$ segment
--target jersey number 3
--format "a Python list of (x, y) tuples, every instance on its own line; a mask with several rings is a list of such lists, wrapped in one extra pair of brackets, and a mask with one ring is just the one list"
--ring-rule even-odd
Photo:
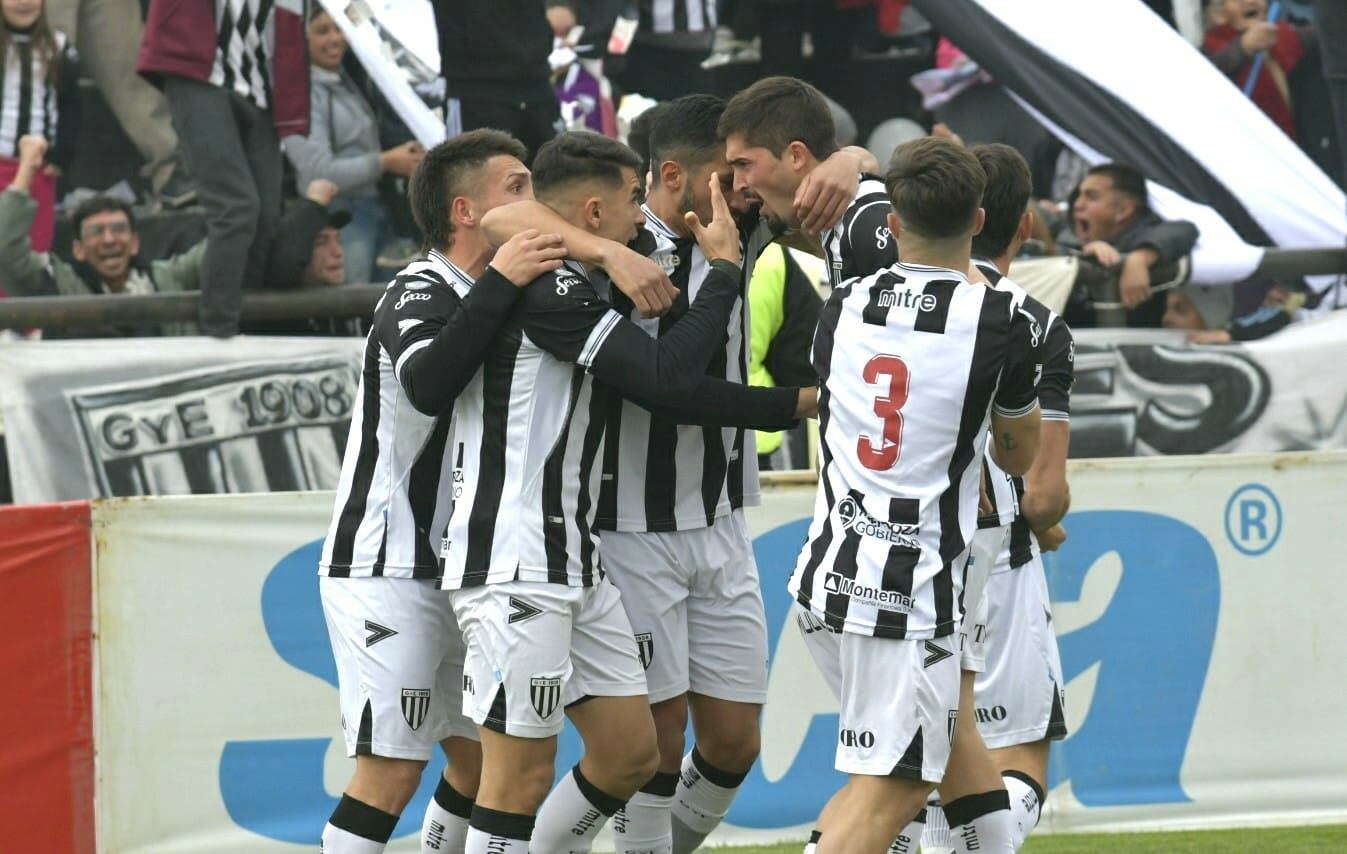
[(903, 421), (901, 410), (907, 401), (909, 392), (909, 369), (902, 359), (894, 355), (882, 354), (872, 357), (863, 368), (863, 378), (867, 383), (876, 384), (887, 378), (887, 394), (876, 397), (872, 409), (883, 421), (882, 438), (877, 442), (868, 435), (862, 434), (857, 439), (857, 456), (862, 465), (869, 469), (879, 471), (890, 469), (896, 464), (901, 452)]

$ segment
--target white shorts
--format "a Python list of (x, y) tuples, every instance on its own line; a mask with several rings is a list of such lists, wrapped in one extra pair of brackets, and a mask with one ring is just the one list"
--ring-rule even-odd
[(476, 728), (460, 714), (456, 700), (461, 687), (464, 645), (446, 593), (432, 580), (375, 577), (345, 578), (320, 577), (320, 595), (338, 675), (341, 718), (348, 756), (369, 755), (396, 759), (429, 760), (434, 744), (452, 735), (477, 739)]
[(562, 731), (565, 706), (594, 696), (638, 696), (647, 694), (644, 674), (618, 589), (605, 579), (590, 588), (533, 582), (510, 581), (448, 592), (467, 644), (462, 687), (463, 713), (475, 723), (495, 731), (526, 738), (547, 738)]
[(1030, 562), (1016, 569), (1010, 569), (1008, 551), (994, 568), (988, 583), (987, 648), (986, 670), (975, 677), (975, 713), (979, 729), (989, 749), (1066, 737), (1067, 731), (1064, 716), (1064, 688), (1057, 640), (1051, 622), (1051, 609), (1041, 556), (1036, 553)]
[(958, 711), (960, 672), (955, 636), (928, 640), (897, 640), (829, 630), (818, 617), (796, 604), (796, 620), (812, 656), (839, 701), (839, 739), (834, 766), (842, 773), (897, 777), (939, 784), (947, 766)]
[(674, 532), (602, 532), (600, 546), (603, 567), (619, 590), (638, 643), (652, 703), (670, 699), (690, 691), (722, 700), (758, 704), (765, 702), (768, 676), (768, 635), (757, 569), (743, 511), (737, 510), (706, 528)]
[(963, 670), (979, 673), (985, 670), (987, 649), (988, 578), (999, 556), (1008, 549), (1010, 526), (1000, 526), (995, 528), (977, 529), (969, 550), (962, 596), (964, 612), (959, 631), (959, 642), (961, 654), (961, 666)]

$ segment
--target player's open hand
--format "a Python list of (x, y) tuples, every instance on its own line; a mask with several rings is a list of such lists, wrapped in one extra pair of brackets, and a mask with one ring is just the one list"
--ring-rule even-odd
[(538, 277), (561, 267), (566, 252), (561, 235), (555, 234), (544, 234), (535, 229), (529, 229), (515, 235), (498, 249), (491, 262), (492, 267), (517, 287), (524, 287)]
[(816, 236), (838, 223), (858, 192), (861, 170), (857, 158), (848, 152), (840, 151), (830, 156), (811, 171), (797, 189), (794, 200), (794, 212), (801, 224), (801, 230), (811, 236)]
[(685, 215), (685, 222), (691, 230), (708, 261), (726, 260), (737, 265), (741, 263), (740, 233), (722, 192), (718, 173), (713, 172), (709, 178), (713, 217), (709, 224), (702, 224), (696, 213), (689, 210)]
[(671, 308), (678, 295), (678, 290), (671, 282), (660, 265), (644, 255), (625, 247), (620, 247), (612, 252), (612, 256), (605, 259), (604, 269), (615, 286), (630, 299), (643, 317), (649, 318), (663, 315)]

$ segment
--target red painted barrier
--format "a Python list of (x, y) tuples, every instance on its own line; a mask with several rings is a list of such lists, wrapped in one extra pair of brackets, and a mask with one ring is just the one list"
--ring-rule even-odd
[(0, 836), (5, 851), (86, 854), (95, 850), (93, 750), (90, 507), (86, 501), (0, 508), (0, 685), (4, 686), (0, 714)]

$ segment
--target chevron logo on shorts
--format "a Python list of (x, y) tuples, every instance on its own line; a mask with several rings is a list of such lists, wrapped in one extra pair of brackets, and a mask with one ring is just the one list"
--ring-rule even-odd
[(401, 696), (401, 707), (404, 718), (411, 729), (415, 732), (423, 724), (429, 710), (431, 693), (428, 689), (402, 689)]
[(561, 696), (561, 678), (543, 678), (535, 677), (530, 680), (530, 698), (533, 709), (543, 719), (549, 718), (556, 710), (559, 704)]
[(953, 653), (927, 639), (925, 645), (926, 656), (924, 660), (923, 667), (928, 668), (935, 664), (952, 657)]
[(525, 621), (542, 613), (540, 609), (532, 605), (526, 601), (514, 596), (510, 596), (508, 600), (508, 604), (511, 610), (506, 623), (513, 624)]
[(637, 643), (639, 657), (644, 670), (648, 670), (653, 660), (654, 652), (653, 636), (652, 633), (639, 633), (634, 636)]

